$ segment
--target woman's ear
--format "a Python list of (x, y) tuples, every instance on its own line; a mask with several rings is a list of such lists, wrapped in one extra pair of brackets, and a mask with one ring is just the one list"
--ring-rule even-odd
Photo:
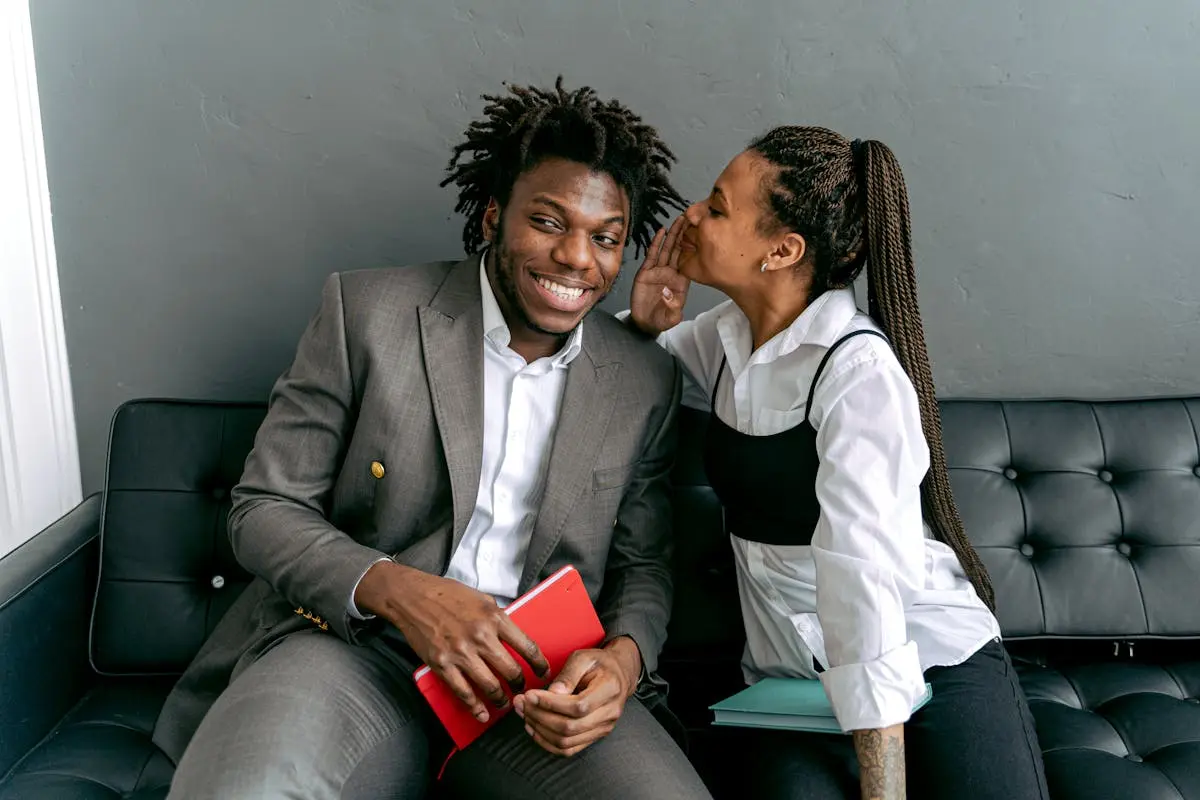
[(803, 261), (807, 252), (807, 243), (803, 236), (794, 232), (787, 232), (776, 248), (776, 257), (788, 267), (795, 267)]
[(482, 233), (484, 240), (490, 243), (494, 242), (498, 229), (500, 217), (500, 208), (495, 198), (490, 198), (486, 209), (482, 219)]
[(807, 252), (805, 239), (800, 234), (793, 232), (787, 232), (768, 254), (765, 261), (766, 267), (765, 271), (792, 269), (802, 263)]

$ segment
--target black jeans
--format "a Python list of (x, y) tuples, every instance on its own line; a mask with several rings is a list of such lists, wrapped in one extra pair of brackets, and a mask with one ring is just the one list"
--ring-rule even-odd
[[(933, 687), (932, 699), (904, 725), (908, 799), (915, 800), (1047, 800), (1049, 796), (1033, 719), (1006, 650), (994, 639), (961, 665), (928, 669), (926, 679)], [(765, 800), (859, 800), (858, 766), (851, 736), (845, 735), (746, 730), (741, 796)]]

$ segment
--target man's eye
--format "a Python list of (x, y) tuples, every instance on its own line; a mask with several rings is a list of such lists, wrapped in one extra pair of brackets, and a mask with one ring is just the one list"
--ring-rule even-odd
[(606, 247), (615, 247), (620, 245), (619, 241), (612, 236), (604, 235), (596, 236), (596, 241)]
[(535, 216), (530, 219), (537, 224), (546, 227), (558, 228), (559, 227), (555, 221), (549, 218), (539, 216)]

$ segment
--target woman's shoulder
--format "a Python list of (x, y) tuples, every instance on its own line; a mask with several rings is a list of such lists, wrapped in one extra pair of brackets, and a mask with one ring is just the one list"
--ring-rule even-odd
[(827, 362), (813, 389), (813, 415), (819, 419), (836, 404), (849, 401), (853, 406), (874, 407), (893, 406), (916, 407), (916, 390), (885, 334), (875, 320), (860, 311), (847, 324), (829, 355)]
[(830, 377), (858, 368), (887, 370), (902, 369), (889, 340), (880, 326), (872, 317), (860, 311), (853, 316), (831, 346), (823, 377)]
[(700, 312), (694, 318), (684, 321), (664, 334), (662, 338), (669, 350), (678, 349), (686, 341), (705, 354), (705, 358), (720, 357), (724, 352), (721, 334), (721, 323), (723, 319), (741, 313), (732, 300), (726, 300)]
[(915, 436), (921, 431), (918, 397), (914, 386), (885, 337), (880, 335), (879, 325), (865, 315), (861, 315), (847, 326), (846, 334), (870, 330), (872, 334), (860, 334), (844, 341), (831, 356), (818, 382), (814, 385), (811, 418), (815, 428), (821, 430), (831, 414), (838, 413), (843, 424), (837, 430), (853, 435), (859, 435), (870, 428), (879, 431), (889, 429)]
[(699, 312), (693, 320), (696, 325), (706, 328), (715, 329), (719, 321), (725, 317), (734, 314), (741, 314), (740, 310), (731, 299), (725, 299), (709, 308)]

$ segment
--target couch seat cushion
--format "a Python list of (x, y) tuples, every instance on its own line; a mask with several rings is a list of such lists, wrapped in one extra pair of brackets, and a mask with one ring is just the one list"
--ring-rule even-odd
[(174, 679), (124, 678), (103, 680), (70, 712), (47, 738), (21, 761), (0, 785), (0, 800), (154, 800), (165, 797), (175, 767), (150, 740), (151, 731)]
[(1200, 800), (1200, 661), (1158, 665), (1130, 662), (1099, 663), (1057, 668), (1020, 665), (1021, 680), (1037, 724), (1037, 732), (1044, 755), (1049, 786), (1054, 800)]

